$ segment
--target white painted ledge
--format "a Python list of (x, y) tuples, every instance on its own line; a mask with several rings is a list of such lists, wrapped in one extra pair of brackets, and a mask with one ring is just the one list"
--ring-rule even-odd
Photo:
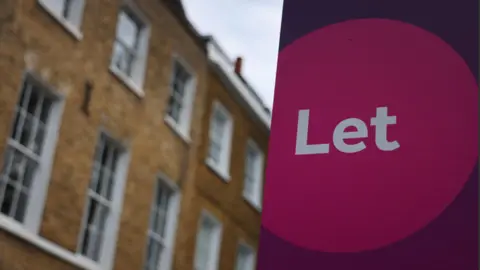
[(62, 26), (64, 27), (66, 31), (79, 41), (83, 39), (83, 35), (79, 28), (78, 28), (64, 18), (60, 16), (54, 12), (47, 6), (45, 4), (43, 1), (38, 1), (39, 5), (53, 18)]
[(225, 182), (229, 182), (231, 179), (231, 178), (230, 174), (226, 172), (225, 168), (222, 168), (217, 165), (216, 164), (213, 160), (207, 157), (207, 158), (205, 161), (206, 165), (219, 177)]
[(243, 194), (243, 199), (244, 197), (245, 202), (258, 212), (261, 213), (262, 211), (261, 203), (257, 201), (256, 201), (245, 194)]
[(187, 134), (185, 133), (184, 129), (181, 128), (171, 117), (167, 115), (164, 119), (165, 123), (172, 129), (174, 133), (178, 135), (185, 143), (190, 144), (191, 142), (191, 137)]
[(81, 269), (90, 270), (101, 270), (101, 267), (93, 262), (77, 254), (75, 254), (62, 247), (35, 234), (25, 229), (22, 225), (15, 221), (7, 217), (0, 215), (0, 229), (1, 229), (25, 241), (42, 250), (47, 253), (52, 255), (72, 265)]
[(144, 98), (145, 94), (142, 88), (137, 85), (134, 81), (113, 65), (110, 65), (109, 69), (112, 74), (118, 79), (132, 92), (139, 98)]

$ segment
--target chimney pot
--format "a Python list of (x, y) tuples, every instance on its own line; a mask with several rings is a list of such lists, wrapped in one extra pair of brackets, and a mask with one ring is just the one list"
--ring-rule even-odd
[(241, 57), (237, 57), (235, 63), (235, 73), (238, 73), (236, 74), (241, 75), (243, 60), (243, 58)]

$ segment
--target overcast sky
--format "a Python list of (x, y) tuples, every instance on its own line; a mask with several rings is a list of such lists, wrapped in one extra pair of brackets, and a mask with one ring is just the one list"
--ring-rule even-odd
[(267, 105), (271, 108), (273, 101), (274, 84), (282, 7), (283, 0), (182, 0), (188, 17), (200, 33), (213, 35), (220, 45), (232, 60), (239, 56), (244, 57), (242, 73), (259, 94)]

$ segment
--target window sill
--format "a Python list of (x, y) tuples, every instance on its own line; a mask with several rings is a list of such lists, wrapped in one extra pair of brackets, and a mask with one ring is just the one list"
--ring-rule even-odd
[(71, 252), (66, 249), (35, 234), (29, 231), (18, 223), (4, 216), (0, 216), (0, 228), (9, 233), (20, 238), (21, 239), (30, 243), (40, 249), (78, 268), (89, 270), (99, 270), (102, 268), (100, 266), (83, 258), (78, 255)]
[(189, 135), (185, 134), (185, 132), (183, 132), (179, 124), (176, 123), (174, 119), (167, 115), (165, 118), (165, 122), (182, 140), (188, 144), (192, 143), (191, 142), (191, 139)]
[(77, 27), (67, 20), (54, 12), (47, 6), (42, 2), (44, 1), (38, 1), (39, 5), (53, 18), (71, 35), (77, 40), (79, 41), (83, 39), (83, 35), (81, 31)]
[(114, 66), (110, 66), (109, 71), (116, 77), (139, 98), (143, 98), (145, 94), (143, 90), (130, 78), (117, 68)]
[(261, 203), (254, 202), (254, 200), (245, 195), (243, 195), (243, 197), (246, 202), (250, 207), (254, 208), (257, 212), (261, 213), (262, 212), (262, 208), (260, 204)]
[(230, 176), (228, 173), (226, 173), (220, 168), (209, 158), (207, 158), (206, 161), (207, 166), (218, 176), (224, 181), (227, 182), (229, 182), (231, 177)]

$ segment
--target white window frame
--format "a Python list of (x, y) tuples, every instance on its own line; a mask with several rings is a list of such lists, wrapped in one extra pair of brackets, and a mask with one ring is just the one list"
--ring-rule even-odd
[[(209, 135), (208, 140), (207, 155), (206, 164), (215, 172), (225, 181), (229, 181), (230, 179), (231, 146), (233, 137), (234, 122), (233, 118), (229, 111), (218, 101), (214, 101), (212, 105), (212, 111), (210, 119)], [(221, 114), (226, 120), (225, 133), (222, 137), (220, 144), (221, 144), (221, 150), (220, 155), (219, 162), (217, 162), (210, 157), (210, 146), (213, 134), (214, 122), (216, 114)]]
[(84, 10), (86, 2), (86, 0), (70, 0), (70, 5), (68, 8), (69, 15), (65, 18), (65, 7), (63, 7), (64, 10), (60, 11), (55, 9), (55, 6), (59, 5), (58, 1), (65, 1), (64, 3), (69, 0), (37, 0), (38, 4), (52, 17), (70, 33), (74, 37), (78, 40), (82, 40), (83, 36), (81, 29), (82, 22), (84, 14)]
[(92, 164), (92, 174), (89, 180), (89, 185), (87, 188), (87, 193), (83, 212), (81, 228), (78, 238), (76, 255), (83, 260), (91, 264), (97, 264), (103, 269), (112, 269), (114, 262), (119, 225), (123, 206), (124, 195), (124, 191), (126, 184), (129, 164), (130, 162), (130, 153), (127, 147), (103, 128), (101, 128), (95, 146), (96, 150), (98, 148), (101, 141), (101, 137), (104, 136), (120, 149), (120, 154), (118, 158), (115, 173), (115, 184), (112, 191), (111, 201), (109, 202), (110, 210), (105, 226), (103, 240), (100, 251), (99, 260), (95, 261), (81, 253), (86, 224), (88, 217), (90, 198), (92, 194), (91, 187), (93, 172), (94, 168), (93, 167), (96, 160), (97, 151), (95, 151)]
[[(194, 263), (194, 270), (217, 270), (219, 267), (220, 254), (222, 237), (223, 227), (222, 223), (213, 215), (204, 209), (201, 213), (199, 221), (198, 228), (196, 243)], [(212, 244), (211, 249), (209, 254), (211, 258), (208, 258), (208, 265), (207, 269), (198, 269), (199, 251), (199, 237), (202, 226), (205, 221), (214, 224), (214, 233), (211, 244)]]
[[(240, 241), (237, 248), (237, 252), (235, 264), (235, 270), (255, 270), (256, 262), (256, 253), (253, 247), (252, 247), (244, 241)], [(246, 253), (248, 257), (249, 255), (248, 261), (250, 259), (249, 264), (247, 269), (243, 269), (239, 268), (239, 259), (240, 261), (242, 255), (245, 255)]]
[[(253, 206), (258, 210), (260, 210), (262, 206), (263, 185), (264, 173), (264, 154), (258, 145), (252, 139), (248, 139), (247, 143), (245, 155), (245, 159), (243, 187), (243, 195), (245, 199)], [(248, 158), (248, 151), (256, 152), (257, 160), (256, 158), (252, 174), (254, 175), (249, 175)], [(247, 182), (249, 177), (253, 178), (253, 190), (250, 194), (246, 188)]]
[[(48, 119), (45, 128), (45, 132), (43, 144), (43, 149), (40, 155), (36, 155), (36, 158), (39, 162), (36, 173), (30, 188), (30, 194), (25, 211), (25, 217), (22, 224), (14, 219), (1, 214), (3, 226), (15, 228), (20, 227), (33, 234), (37, 235), (40, 229), (51, 173), (53, 163), (53, 159), (58, 138), (58, 132), (60, 128), (62, 115), (64, 110), (65, 100), (64, 96), (55, 90), (55, 89), (32, 72), (27, 71), (23, 74), (21, 82), (20, 89), (16, 105), (20, 101), (23, 87), (27, 83), (36, 86), (53, 100)], [(34, 156), (33, 152), (28, 150), (9, 136), (5, 151), (12, 147), (26, 153), (29, 156)], [(14, 114), (11, 124), (10, 133), (12, 134), (15, 124), (15, 120), (16, 114)], [(0, 171), (4, 164), (0, 164)], [(5, 152), (3, 154), (6, 158), (6, 152)]]
[[(196, 75), (193, 68), (182, 58), (177, 54), (173, 54), (172, 69), (169, 87), (170, 94), (167, 101), (169, 101), (172, 97), (174, 93), (173, 88), (173, 83), (175, 79), (175, 69), (176, 65), (180, 65), (189, 75), (189, 79), (185, 86), (183, 97), (181, 102), (182, 104), (182, 109), (181, 109), (178, 121), (177, 121), (172, 117), (167, 112), (165, 118), (166, 123), (173, 128), (176, 133), (186, 141), (190, 143), (190, 136), (191, 120), (194, 107), (194, 101), (196, 93), (197, 84), (197, 80)], [(167, 104), (167, 110), (169, 105)]]
[(160, 263), (156, 269), (161, 270), (171, 270), (172, 266), (176, 233), (177, 229), (178, 217), (180, 209), (180, 205), (181, 195), (179, 187), (167, 176), (163, 173), (158, 173), (157, 180), (155, 186), (154, 195), (151, 206), (149, 228), (147, 232), (147, 244), (144, 264), (147, 264), (148, 254), (148, 241), (150, 237), (162, 237), (152, 230), (152, 224), (153, 216), (158, 212), (154, 211), (157, 198), (158, 185), (164, 185), (171, 192), (166, 215), (165, 236), (163, 239), (164, 249), (159, 258)]
[[(115, 76), (128, 88), (136, 95), (141, 98), (143, 98), (145, 94), (144, 90), (143, 90), (148, 62), (148, 54), (150, 37), (151, 27), (148, 17), (143, 13), (134, 0), (121, 0), (121, 4), (117, 14), (117, 21), (114, 40), (112, 44), (112, 53), (109, 70)], [(115, 65), (114, 60), (115, 51), (114, 50), (117, 39), (120, 15), (124, 10), (128, 10), (128, 12), (135, 16), (135, 19), (141, 23), (141, 30), (140, 30), (135, 59), (132, 64), (131, 76), (127, 74)]]

